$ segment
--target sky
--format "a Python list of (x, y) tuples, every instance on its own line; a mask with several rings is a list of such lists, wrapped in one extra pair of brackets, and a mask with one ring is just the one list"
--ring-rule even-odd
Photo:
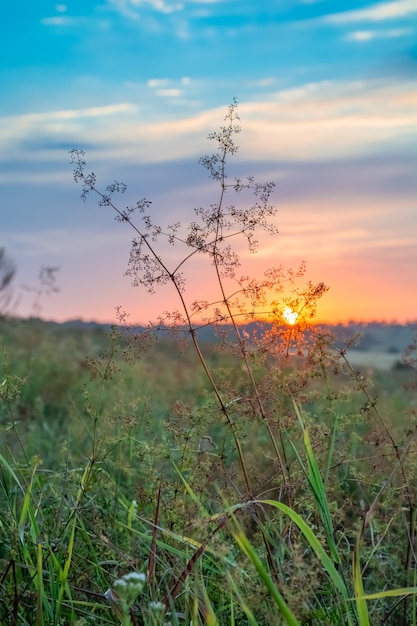
[[(43, 0), (31, 3), (5, 2), (2, 11), (0, 54), (0, 199), (0, 242), (16, 265), (14, 310), (20, 316), (39, 314), (46, 319), (115, 322), (117, 306), (127, 313), (132, 323), (145, 323), (178, 305), (169, 287), (151, 296), (125, 276), (132, 238), (128, 225), (116, 223), (109, 207), (99, 207), (93, 197), (82, 203), (68, 153), (73, 148), (86, 150), (87, 171), (94, 171), (101, 190), (116, 179), (129, 185), (124, 196), (116, 199), (122, 209), (144, 197), (152, 201), (152, 217), (162, 225), (193, 220), (195, 207), (209, 206), (218, 200), (218, 188), (197, 160), (215, 148), (206, 137), (221, 126), (228, 106), (236, 97), (242, 132), (235, 138), (240, 148), (230, 165), (231, 176), (255, 176), (260, 182), (273, 181), (277, 184), (272, 198), (278, 209), (275, 222), (280, 234), (261, 238), (257, 256), (242, 251), (242, 272), (257, 276), (274, 264), (295, 268), (304, 260), (307, 268), (305, 280), (322, 281), (330, 288), (318, 305), (317, 322), (380, 321), (405, 323), (417, 319), (417, 0), (368, 1), (352, 0), (74, 0), (57, 4)], [(211, 298), (210, 270), (197, 260), (190, 265), (186, 292), (190, 302), (202, 294)], [(55, 267), (59, 291), (36, 299), (39, 271), (44, 267)], [(175, 264), (174, 249), (162, 248), (168, 263)]]

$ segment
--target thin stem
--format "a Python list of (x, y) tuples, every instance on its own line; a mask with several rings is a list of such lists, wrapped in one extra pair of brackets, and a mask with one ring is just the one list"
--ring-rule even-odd
[[(412, 511), (412, 499), (404, 469), (403, 462), (404, 454), (400, 452), (399, 447), (396, 443), (378, 408), (374, 399), (370, 395), (365, 385), (361, 385), (361, 391), (363, 392), (375, 414), (383, 427), (391, 444), (398, 462), (404, 485), (406, 497), (407, 498), (410, 511)], [(352, 377), (356, 380), (358, 379), (357, 373), (352, 366), (343, 350), (341, 350), (333, 346), (335, 350), (339, 353), (341, 357), (347, 366)]]
[[(234, 314), (231, 308), (230, 301), (226, 295), (218, 261), (218, 243), (221, 235), (220, 230), (220, 217), (222, 214), (222, 209), (226, 187), (225, 182), (225, 166), (227, 150), (225, 147), (222, 155), (221, 162), (221, 189), (217, 215), (216, 234), (213, 246), (213, 260), (218, 283), (222, 296), (222, 302), (225, 306), (230, 320), (237, 338), (246, 369), (256, 400), (261, 416), (265, 425), (280, 467), (282, 478), (286, 483), (286, 475), (283, 461), (274, 436), (265, 412), (258, 388), (251, 368), (247, 356), (247, 352), (236, 322)], [(232, 119), (229, 124), (232, 125), (233, 121)]]

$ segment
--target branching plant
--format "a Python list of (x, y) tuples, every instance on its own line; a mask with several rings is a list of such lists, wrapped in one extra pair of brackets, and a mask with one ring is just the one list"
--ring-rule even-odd
[[(278, 339), (273, 351), (280, 350), (288, 357), (291, 345), (297, 345), (305, 327), (305, 319), (314, 315), (316, 303), (326, 290), (324, 284), (310, 285), (303, 291), (295, 289), (295, 280), (304, 274), (304, 264), (297, 272), (287, 271), (281, 266), (268, 269), (260, 279), (239, 274), (241, 263), (237, 249), (243, 239), (251, 253), (256, 253), (259, 245), (258, 236), (262, 231), (276, 237), (278, 231), (275, 221), (277, 210), (269, 201), (275, 185), (271, 182), (259, 183), (253, 177), (228, 179), (227, 162), (238, 150), (234, 137), (240, 132), (237, 104), (235, 100), (229, 107), (224, 124), (219, 131), (210, 134), (208, 139), (216, 145), (216, 152), (201, 158), (200, 162), (218, 186), (218, 200), (209, 207), (195, 209), (195, 218), (186, 228), (178, 221), (163, 228), (152, 220), (150, 200), (142, 199), (135, 206), (122, 209), (115, 204), (114, 194), (126, 192), (126, 185), (117, 181), (107, 187), (104, 193), (98, 189), (95, 173), (86, 174), (84, 152), (73, 150), (71, 154), (75, 181), (82, 184), (82, 197), (84, 201), (92, 191), (99, 196), (99, 206), (109, 206), (116, 214), (117, 221), (128, 224), (134, 233), (127, 274), (132, 280), (133, 286), (143, 286), (150, 294), (163, 285), (170, 284), (178, 299), (179, 308), (163, 315), (154, 330), (159, 331), (167, 327), (190, 338), (234, 441), (244, 479), (246, 497), (252, 497), (254, 492), (236, 425), (236, 409), (263, 423), (271, 442), (283, 487), (289, 482), (283, 443), (279, 445), (270, 425), (268, 412), (251, 363), (255, 343), (241, 323), (251, 321), (271, 321)], [(199, 338), (199, 330), (208, 326), (215, 327), (226, 344), (232, 334), (232, 349), (241, 356), (247, 376), (244, 397), (239, 397), (222, 387), (207, 363)], [(187, 293), (187, 273), (199, 257), (204, 257), (208, 264), (207, 272), (212, 271), (213, 283), (218, 295), (214, 301), (195, 300)], [(169, 265), (162, 254), (164, 241), (178, 250), (177, 260)], [(290, 308), (297, 317), (297, 325), (287, 331), (283, 313)], [(242, 208), (241, 196), (250, 193), (253, 200), (248, 207)], [(276, 298), (283, 295), (285, 288), (288, 296), (279, 305)], [(235, 204), (229, 201), (230, 194), (237, 196)]]

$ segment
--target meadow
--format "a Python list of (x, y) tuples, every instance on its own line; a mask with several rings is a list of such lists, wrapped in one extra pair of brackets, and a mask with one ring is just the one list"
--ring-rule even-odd
[[(415, 344), (407, 352), (408, 365), (398, 353), (388, 370), (350, 362), (359, 338), (335, 336), (331, 328), (312, 324), (317, 304), (326, 291), (324, 284), (303, 283), (305, 270), (272, 269), (258, 278), (238, 278), (239, 261), (232, 244), (240, 236), (254, 253), (258, 228), (276, 237), (269, 200), (272, 184), (227, 179), (226, 162), (236, 152), (237, 112), (233, 102), (221, 130), (210, 136), (218, 150), (201, 160), (219, 191), (218, 201), (208, 209), (198, 209), (189, 226), (153, 224), (145, 199), (128, 209), (119, 209), (115, 197), (125, 189), (117, 180), (101, 192), (94, 174), (87, 174), (83, 152), (73, 151), (75, 181), (81, 184), (83, 199), (95, 194), (102, 206), (115, 211), (120, 225), (133, 228), (134, 237), (128, 272), (135, 283), (150, 291), (169, 283), (177, 294), (179, 308), (145, 328), (129, 327), (123, 312), (113, 328), (55, 325), (35, 319), (0, 318), (1, 371), (0, 380), (0, 624), (61, 626), (71, 624), (276, 626), (287, 625), (417, 625), (417, 578), (416, 539), (417, 489), (416, 438), (417, 414)], [(220, 295), (214, 303), (189, 300), (184, 280), (187, 266), (197, 256), (205, 258)], [(162, 237), (179, 252), (179, 261), (170, 268), (157, 246)], [(225, 204), (226, 193), (239, 195), (239, 204)], [(255, 195), (248, 209), (240, 208), (246, 193)]]

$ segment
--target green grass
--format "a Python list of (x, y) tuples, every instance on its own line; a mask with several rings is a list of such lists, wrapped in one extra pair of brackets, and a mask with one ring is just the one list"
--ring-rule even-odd
[[(376, 417), (363, 421), (361, 390), (350, 389), (347, 376), (315, 384), (304, 408), (297, 402), (284, 409), (293, 416), (285, 431), (289, 484), (283, 485), (272, 447), (259, 422), (240, 424), (238, 432), (251, 477), (261, 497), (238, 496), (245, 484), (234, 447), (189, 352), (179, 356), (172, 341), (158, 343), (139, 362), (120, 359), (124, 342), (82, 329), (76, 342), (61, 328), (61, 349), (53, 362), (57, 379), (72, 369), (67, 385), (50, 396), (50, 363), (48, 359), (57, 341), (57, 328), (17, 321), (2, 322), (3, 364), (2, 399), (0, 588), (1, 624), (158, 624), (169, 618), (172, 623), (233, 624), (413, 624), (415, 583), (415, 558), (408, 555), (410, 526), (406, 492), (414, 493), (414, 438), (408, 434), (415, 396), (401, 393), (402, 405), (399, 412), (396, 389), (383, 398), (386, 421), (408, 447), (397, 462), (385, 441), (376, 447)], [(128, 609), (109, 603), (103, 595), (130, 571), (143, 572), (147, 583)], [(108, 363), (111, 350), (115, 368), (108, 376), (85, 367), (85, 349), (102, 363)], [(215, 365), (239, 385), (239, 375), (228, 356), (212, 355)], [(25, 360), (27, 333), (42, 333), (42, 348)], [(181, 374), (188, 382), (176, 402), (174, 390), (179, 377), (175, 360), (184, 357)], [(201, 437), (210, 434), (217, 447), (201, 448)], [(161, 387), (161, 363), (173, 379)], [(397, 386), (411, 378), (409, 372), (396, 372)], [(377, 384), (381, 389), (393, 379), (380, 372)], [(140, 374), (146, 370), (146, 387), (141, 388)]]

